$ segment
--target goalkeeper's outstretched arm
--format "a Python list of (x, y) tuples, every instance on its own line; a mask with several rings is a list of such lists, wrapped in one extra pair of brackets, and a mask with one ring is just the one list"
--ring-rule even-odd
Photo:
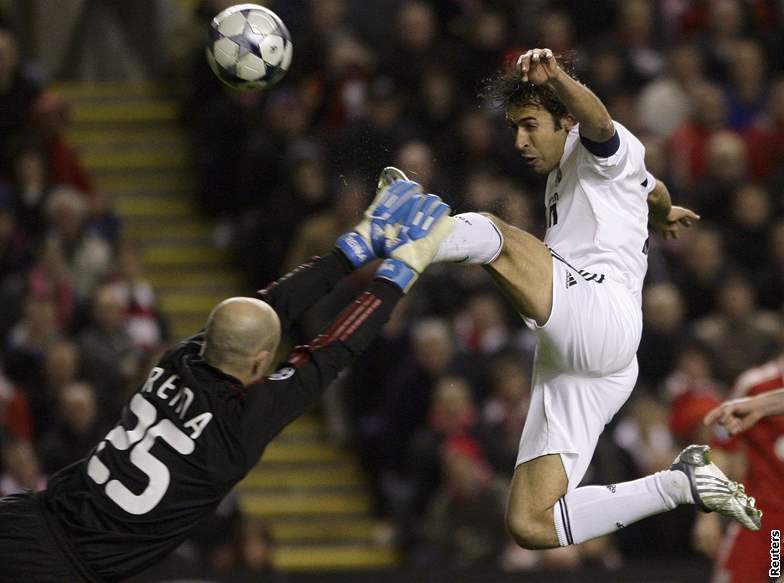
[[(256, 385), (249, 386), (243, 404), (242, 431), (243, 451), (248, 462), (251, 466), (258, 460), (267, 444), (288, 424), (317, 402), (326, 387), (336, 378), (340, 371), (360, 357), (382, 328), (398, 301), (432, 260), (439, 243), (450, 230), (447, 223), (449, 207), (433, 195), (423, 196), (402, 185), (388, 189), (403, 198), (403, 204), (383, 220), (397, 223), (394, 240), (377, 241), (377, 246), (385, 259), (379, 266), (372, 282), (327, 328), (308, 345), (295, 348), (281, 367)], [(289, 321), (331, 288), (341, 275), (350, 272), (356, 265), (342, 248), (339, 239), (338, 248), (330, 254), (296, 270), (263, 292), (263, 296)], [(374, 218), (375, 226), (386, 233), (386, 224)]]
[(354, 267), (341, 250), (336, 248), (329, 253), (320, 257), (315, 257), (280, 278), (259, 292), (259, 297), (271, 305), (280, 318), (282, 331), (287, 331), (303, 313), (321, 298), (327, 295), (339, 282), (342, 278), (354, 272)]
[[(371, 223), (382, 229), (390, 221), (406, 218), (412, 209), (420, 209), (425, 201), (420, 195), (422, 189), (417, 183), (398, 179), (385, 188), (380, 184), (375, 198), (369, 206), (360, 222), (350, 231), (342, 235), (337, 239), (335, 248), (327, 255), (313, 258), (277, 280), (259, 292), (261, 298), (271, 305), (278, 314), (284, 333), (312, 305), (331, 291), (343, 277), (378, 258), (387, 257), (382, 248), (374, 249), (371, 239)], [(423, 241), (415, 245), (405, 245), (400, 252), (411, 254), (415, 251), (421, 252), (419, 248), (427, 245), (428, 241)], [(440, 214), (433, 216), (433, 221), (445, 213), (441, 206), (431, 204), (433, 212), (439, 209)], [(420, 225), (410, 224), (410, 228), (416, 230), (419, 237), (425, 237)], [(384, 180), (388, 171), (393, 170), (403, 177), (401, 172), (392, 168), (385, 168), (380, 181)], [(427, 262), (420, 260), (423, 265), (413, 264), (413, 269), (421, 271), (431, 258)]]

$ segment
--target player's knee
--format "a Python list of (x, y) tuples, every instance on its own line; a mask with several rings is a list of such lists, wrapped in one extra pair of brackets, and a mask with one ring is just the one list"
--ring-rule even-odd
[(553, 524), (548, 524), (544, 518), (546, 513), (539, 513), (519, 506), (515, 511), (507, 510), (506, 517), (506, 526), (508, 531), (519, 547), (532, 550), (549, 548), (553, 546), (547, 531), (554, 529)]
[(497, 217), (497, 216), (492, 213), (484, 211), (479, 211), (478, 214), (487, 218), (497, 224), (500, 223), (498, 222), (503, 223), (503, 221)]
[(502, 255), (509, 253), (510, 247), (515, 247), (509, 243), (514, 241), (514, 235), (512, 234), (513, 228), (509, 224), (492, 213), (486, 212), (479, 212), (478, 214), (490, 220), (501, 235), (503, 242), (503, 246), (500, 253)]
[(503, 242), (503, 246), (501, 254), (514, 258), (515, 256), (530, 257), (533, 252), (546, 250), (545, 254), (549, 262), (550, 255), (543, 243), (525, 231), (504, 221), (492, 213), (483, 212), (478, 213), (491, 221), (501, 235)]

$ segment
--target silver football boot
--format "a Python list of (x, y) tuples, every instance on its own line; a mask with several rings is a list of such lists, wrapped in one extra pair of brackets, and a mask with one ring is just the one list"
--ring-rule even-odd
[(383, 169), (380, 174), (378, 180), (376, 191), (377, 194), (390, 185), (399, 180), (409, 180), (404, 172), (392, 166), (388, 166)]
[(755, 507), (755, 499), (746, 495), (744, 485), (731, 480), (710, 460), (710, 447), (706, 445), (689, 445), (677, 456), (670, 468), (672, 470), (680, 470), (689, 478), (692, 494), (696, 505), (705, 512), (717, 512), (722, 515), (732, 518), (751, 531), (758, 531), (761, 526), (762, 511)]

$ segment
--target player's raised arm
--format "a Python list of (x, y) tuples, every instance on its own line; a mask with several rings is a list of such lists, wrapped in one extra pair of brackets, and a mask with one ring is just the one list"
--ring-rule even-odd
[(523, 80), (539, 85), (547, 84), (553, 90), (579, 124), (580, 135), (593, 142), (604, 143), (613, 139), (616, 134), (611, 116), (602, 102), (589, 88), (573, 78), (562, 69), (551, 49), (536, 49), (528, 50), (518, 60)]

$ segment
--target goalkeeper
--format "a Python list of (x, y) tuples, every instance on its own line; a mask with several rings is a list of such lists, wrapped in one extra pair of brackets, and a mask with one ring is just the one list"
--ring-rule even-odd
[[(153, 367), (147, 379), (125, 407), (118, 425), (84, 459), (53, 474), (46, 491), (0, 498), (0, 582), (116, 582), (145, 570), (177, 547), (201, 518), (208, 514), (257, 462), (277, 434), (318, 400), (326, 386), (370, 344), (402, 296), (431, 261), (442, 239), (450, 232), (449, 207), (435, 195), (423, 195), (415, 183), (395, 179), (402, 173), (388, 168), (382, 174), (376, 198), (355, 230), (340, 237), (333, 252), (303, 265), (260, 292), (260, 298), (230, 298), (214, 307), (202, 332), (177, 344)], [(371, 283), (312, 344), (295, 348), (281, 367), (266, 377), (281, 335), (305, 310), (330, 291), (342, 277), (379, 256), (385, 257)], [(370, 237), (371, 228), (389, 236), (374, 250)]]

